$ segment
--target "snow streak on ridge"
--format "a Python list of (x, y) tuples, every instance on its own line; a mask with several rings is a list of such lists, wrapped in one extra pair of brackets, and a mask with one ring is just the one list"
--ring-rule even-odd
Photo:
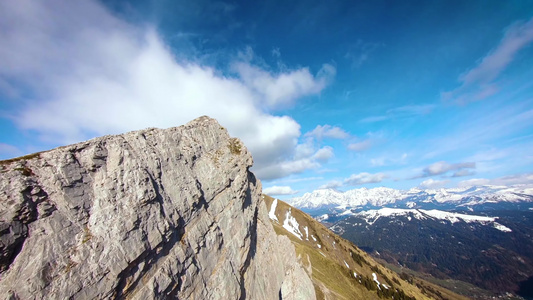
[(377, 210), (371, 210), (358, 213), (355, 215), (364, 219), (370, 226), (381, 217), (402, 216), (406, 216), (410, 221), (412, 216), (417, 219), (422, 220), (430, 218), (448, 221), (452, 223), (463, 222), (469, 223), (476, 222), (485, 225), (490, 225), (499, 230), (505, 232), (512, 232), (511, 229), (501, 224), (496, 222), (497, 217), (491, 217), (471, 215), (435, 210), (411, 209), (384, 208)]

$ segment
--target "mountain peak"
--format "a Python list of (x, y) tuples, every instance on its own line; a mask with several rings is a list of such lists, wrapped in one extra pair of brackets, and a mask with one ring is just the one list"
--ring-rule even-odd
[(295, 251), (289, 240), (274, 233), (266, 208), (260, 197), (261, 184), (250, 171), (252, 157), (240, 140), (231, 137), (216, 120), (203, 116), (182, 126), (166, 129), (150, 129), (97, 138), (84, 142), (1, 162), (0, 183), (1, 200), (0, 213), (0, 255), (0, 296), (7, 299), (59, 298), (103, 299), (108, 298), (154, 299), (170, 298), (197, 299), (274, 299), (282, 296), (288, 299), (297, 294), (314, 295), (310, 279), (297, 262)]

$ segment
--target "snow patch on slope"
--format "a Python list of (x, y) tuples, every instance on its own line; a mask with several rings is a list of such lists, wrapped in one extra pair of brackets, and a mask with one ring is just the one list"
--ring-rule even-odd
[(380, 290), (381, 289), (380, 286), (381, 285), (377, 278), (377, 275), (374, 273), (372, 273), (373, 279), (377, 284), (377, 286)]
[(410, 216), (410, 214), (413, 214), (415, 218), (420, 219), (427, 219), (419, 210), (409, 209), (383, 208), (378, 210), (371, 210), (358, 213), (357, 216), (363, 217), (368, 224), (371, 225), (375, 222), (381, 217), (399, 216), (403, 215)]
[(315, 218), (317, 221), (322, 222), (329, 219), (329, 215), (328, 214), (324, 214)]
[(448, 212), (437, 210), (420, 210), (425, 214), (437, 219), (447, 220), (452, 223), (456, 223), (462, 221), (469, 223), (474, 222), (478, 222), (484, 224), (494, 222), (496, 218), (490, 217), (470, 215), (457, 213)]
[(509, 228), (503, 225), (496, 222), (494, 222), (493, 227), (497, 229), (504, 232), (511, 232), (513, 231)]
[(353, 215), (355, 214), (350, 210), (346, 210), (340, 214), (338, 215), (342, 216), (346, 216)]
[(445, 220), (450, 222), (453, 224), (459, 222), (464, 222), (469, 223), (476, 222), (485, 225), (492, 224), (493, 227), (504, 232), (512, 232), (512, 230), (501, 224), (496, 222), (497, 217), (492, 217), (472, 215), (449, 212), (438, 210), (409, 209), (381, 208), (383, 209), (364, 211), (355, 215), (363, 218), (370, 225), (374, 224), (380, 217), (405, 216), (410, 222), (413, 218), (421, 220), (430, 218), (432, 219)]
[(295, 218), (291, 215), (291, 209), (290, 207), (286, 214), (285, 220), (283, 224), (283, 228), (284, 228), (291, 233), (297, 237), (301, 240), (303, 240), (302, 237), (303, 236), (299, 229), (299, 224)]
[(279, 222), (279, 221), (276, 215), (275, 216), (275, 212), (278, 200), (277, 199), (273, 199), (275, 200), (272, 202), (271, 208), (269, 212), (269, 215), (270, 219), (274, 220)]

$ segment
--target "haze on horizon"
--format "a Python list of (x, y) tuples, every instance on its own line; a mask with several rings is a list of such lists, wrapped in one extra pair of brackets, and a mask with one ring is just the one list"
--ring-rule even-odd
[(5, 159), (105, 135), (152, 127), (176, 127), (204, 114), (216, 118), (232, 135), (242, 139), (254, 156), (253, 171), (263, 182), (265, 190), (282, 198), (292, 197), (323, 187), (346, 189), (383, 186), (402, 189), (450, 187), (480, 184), (533, 184), (533, 1), (357, 1), (304, 1), (252, 3), (248, 1), (132, 1), (0, 0), (0, 158)]

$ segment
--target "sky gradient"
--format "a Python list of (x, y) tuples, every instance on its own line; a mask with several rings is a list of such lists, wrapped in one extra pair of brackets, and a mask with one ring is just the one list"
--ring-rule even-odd
[(0, 0), (0, 160), (105, 135), (152, 127), (164, 128), (181, 125), (204, 114), (216, 118), (234, 136), (241, 138), (254, 156), (254, 173), (262, 180), (265, 191), (282, 199), (325, 187), (341, 189), (383, 186), (402, 189), (533, 183), (533, 0), (503, 1), (280, 1), (132, 1)]

